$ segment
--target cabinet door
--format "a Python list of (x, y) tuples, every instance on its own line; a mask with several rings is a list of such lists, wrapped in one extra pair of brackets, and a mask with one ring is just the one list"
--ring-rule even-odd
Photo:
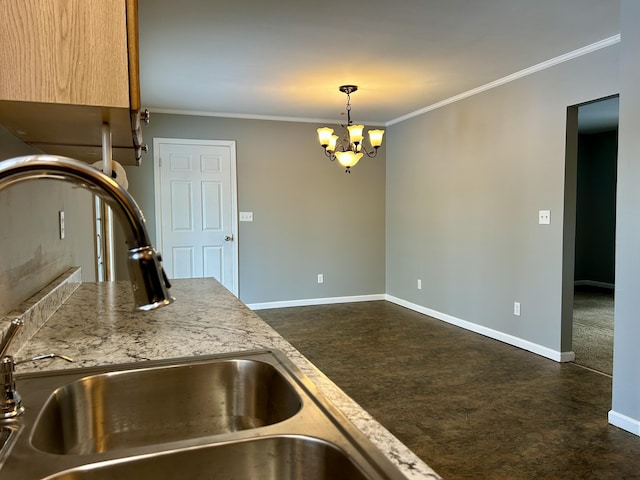
[(129, 108), (129, 69), (127, 41), (127, 14), (125, 0), (1, 0), (0, 5), (0, 63), (2, 70), (0, 77), (0, 96), (1, 100)]

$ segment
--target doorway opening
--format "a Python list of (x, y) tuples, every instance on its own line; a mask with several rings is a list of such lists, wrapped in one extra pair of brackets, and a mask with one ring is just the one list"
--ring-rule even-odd
[(565, 258), (565, 267), (572, 263), (573, 269), (566, 268), (562, 278), (567, 295), (563, 295), (563, 335), (575, 355), (574, 362), (579, 365), (612, 376), (614, 319), (616, 190), (617, 168), (618, 109), (618, 95), (574, 106), (569, 108), (567, 131), (567, 170), (565, 192), (566, 213), (565, 224), (565, 248), (571, 239), (567, 239), (567, 224), (573, 224), (573, 247), (565, 249), (565, 255), (571, 255), (570, 262)]

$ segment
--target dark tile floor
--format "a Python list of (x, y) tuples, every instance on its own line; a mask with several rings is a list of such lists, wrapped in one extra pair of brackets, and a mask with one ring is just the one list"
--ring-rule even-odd
[(611, 406), (611, 378), (572, 364), (562, 364), (428, 317), (388, 302), (369, 302), (264, 310), (256, 312), (420, 457), (446, 479), (640, 479), (640, 438), (608, 424), (607, 414)]

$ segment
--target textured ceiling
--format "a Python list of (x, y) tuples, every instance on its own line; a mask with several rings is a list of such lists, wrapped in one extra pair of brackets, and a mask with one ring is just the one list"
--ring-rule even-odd
[(352, 97), (354, 119), (370, 124), (383, 124), (524, 69), (619, 34), (619, 0), (279, 0), (275, 1), (139, 0), (140, 24), (141, 84), (143, 105), (150, 109), (187, 111), (236, 116), (280, 117), (303, 120), (339, 120), (347, 98), (337, 88), (343, 84), (357, 84), (360, 88)]

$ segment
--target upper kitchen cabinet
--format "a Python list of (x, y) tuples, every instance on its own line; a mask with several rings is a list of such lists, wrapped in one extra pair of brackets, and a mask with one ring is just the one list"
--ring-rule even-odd
[(140, 129), (140, 107), (137, 0), (1, 0), (0, 8), (0, 123), (21, 140), (47, 153), (62, 155), (90, 162), (102, 160), (103, 124), (110, 124), (114, 159), (126, 165), (139, 165), (142, 140)]

